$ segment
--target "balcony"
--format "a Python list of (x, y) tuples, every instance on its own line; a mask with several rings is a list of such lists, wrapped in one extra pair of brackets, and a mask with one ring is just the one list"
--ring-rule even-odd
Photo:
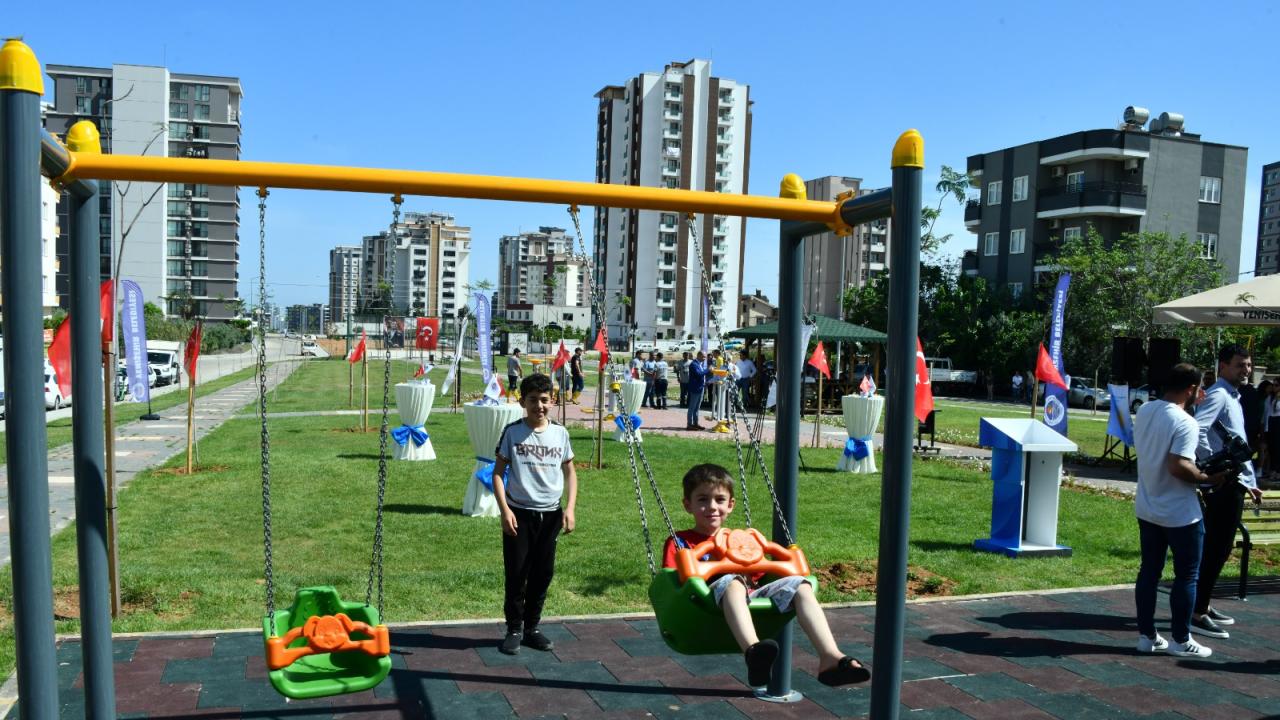
[(731, 94), (721, 94), (719, 97), (719, 107), (732, 107), (733, 103), (733, 99)]
[(718, 115), (717, 120), (718, 124), (723, 125), (728, 125), (732, 124), (733, 120), (732, 114), (727, 113), (722, 113)]
[(678, 147), (667, 147), (663, 149), (663, 155), (668, 158), (679, 158), (681, 155), (681, 149)]
[(984, 155), (976, 155), (968, 157), (967, 162), (967, 174), (972, 177), (981, 177), (983, 173), (984, 163)]
[(663, 138), (678, 139), (682, 136), (682, 130), (678, 123), (674, 128), (669, 124), (666, 125), (664, 125), (663, 134)]
[(716, 142), (721, 145), (725, 145), (729, 144), (733, 142), (733, 135), (730, 131), (717, 135)]
[(977, 228), (980, 224), (982, 215), (982, 205), (980, 199), (971, 199), (966, 202), (964, 213), (965, 227), (976, 232)]
[(663, 164), (662, 169), (662, 175), (675, 177), (679, 175), (681, 169), (677, 166), (673, 167), (669, 164)]
[(1144, 133), (1118, 130), (1094, 130), (1074, 133), (1040, 142), (1040, 165), (1050, 165), (1077, 162), (1088, 159), (1121, 160), (1136, 158), (1145, 158), (1149, 156), (1150, 136)]
[(671, 106), (664, 107), (663, 118), (669, 120), (680, 120), (682, 117), (682, 112), (679, 106), (672, 107)]
[(1038, 193), (1037, 218), (1044, 219), (1092, 216), (1132, 217), (1145, 215), (1147, 202), (1147, 189), (1145, 185), (1107, 181), (1096, 181), (1043, 189)]

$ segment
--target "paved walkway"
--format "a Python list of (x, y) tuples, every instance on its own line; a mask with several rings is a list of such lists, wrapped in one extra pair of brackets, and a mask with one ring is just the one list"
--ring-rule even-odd
[[(801, 703), (777, 706), (753, 699), (738, 656), (680, 656), (667, 649), (649, 616), (545, 621), (543, 629), (556, 645), (552, 653), (523, 649), (515, 658), (498, 653), (499, 621), (420, 625), (392, 629), (392, 675), (372, 692), (288, 703), (266, 681), (260, 632), (238, 631), (201, 634), (116, 636), (115, 647), (117, 710), (121, 718), (446, 718), (450, 720), (514, 718), (860, 718), (869, 713), (870, 685), (831, 689), (815, 681), (816, 661), (811, 645), (798, 632), (793, 687), (805, 695)], [(1136, 654), (1132, 590), (1127, 587), (921, 602), (908, 605), (901, 700), (903, 717), (921, 720), (981, 718), (1150, 718), (1162, 720), (1275, 718), (1280, 708), (1280, 584), (1272, 578), (1269, 591), (1252, 596), (1248, 604), (1226, 599), (1214, 604), (1239, 619), (1229, 640), (1209, 641), (1215, 653), (1205, 661)], [(844, 651), (871, 663), (875, 607), (863, 604), (827, 609), (832, 628)], [(84, 718), (79, 641), (69, 638), (58, 643), (61, 718)], [(1167, 636), (1167, 597), (1161, 597), (1157, 623)]]
[[(120, 492), (138, 473), (161, 464), (186, 449), (186, 402), (157, 413), (162, 417), (159, 421), (137, 421), (116, 426), (115, 460), (116, 492)], [(50, 495), (50, 531), (55, 534), (75, 519), (73, 445), (67, 444), (50, 450), (48, 457), (48, 476)], [(202, 397), (197, 402), (197, 413), (194, 417), (197, 442), (257, 397), (256, 378), (244, 381)], [(300, 360), (290, 359), (271, 363), (268, 375), (268, 387), (275, 387), (292, 373), (300, 364)], [(8, 514), (6, 509), (0, 516), (0, 563), (8, 563), (10, 556), (10, 542)], [(7, 465), (0, 468), (0, 500), (7, 504)]]

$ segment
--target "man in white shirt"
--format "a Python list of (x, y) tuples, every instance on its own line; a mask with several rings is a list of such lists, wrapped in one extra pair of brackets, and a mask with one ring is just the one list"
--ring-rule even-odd
[(754, 363), (750, 360), (747, 352), (744, 350), (740, 352), (740, 359), (736, 362), (737, 372), (737, 383), (741, 400), (746, 406), (752, 380), (757, 373), (757, 369)]
[(1011, 379), (1012, 394), (1013, 394), (1015, 402), (1019, 402), (1023, 400), (1023, 380), (1021, 372), (1015, 372)]
[[(1135, 418), (1135, 444), (1137, 452), (1138, 484), (1135, 508), (1140, 534), (1141, 562), (1135, 588), (1135, 599), (1139, 637), (1136, 649), (1142, 653), (1166, 652), (1182, 657), (1209, 657), (1212, 651), (1194, 641), (1190, 635), (1205, 528), (1196, 489), (1199, 484), (1222, 484), (1225, 474), (1209, 476), (1196, 467), (1195, 460), (1199, 436), (1197, 423), (1184, 407), (1200, 393), (1200, 373), (1193, 365), (1182, 363), (1171, 369), (1164, 384), (1165, 391), (1161, 399), (1144, 404)], [(1175, 577), (1170, 592), (1172, 645), (1157, 633), (1154, 620), (1158, 586), (1169, 550), (1172, 551)]]

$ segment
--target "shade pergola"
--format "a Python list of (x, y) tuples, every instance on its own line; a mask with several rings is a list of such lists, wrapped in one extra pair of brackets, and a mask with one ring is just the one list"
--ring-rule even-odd
[[(872, 329), (824, 316), (817, 316), (816, 321), (817, 326), (812, 336), (815, 340), (850, 342), (866, 342), (885, 343), (888, 338), (887, 334)], [(736, 337), (746, 339), (771, 339), (777, 337), (779, 330), (778, 321), (765, 324), (741, 328), (727, 333), (728, 337)]]
[(1235, 283), (1178, 299), (1154, 307), (1154, 321), (1159, 324), (1188, 324), (1198, 326), (1246, 325), (1261, 326), (1280, 326), (1280, 275), (1268, 275), (1243, 282)]

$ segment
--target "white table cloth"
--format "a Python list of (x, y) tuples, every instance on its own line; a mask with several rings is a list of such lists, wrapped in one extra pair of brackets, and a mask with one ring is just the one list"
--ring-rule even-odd
[[(631, 379), (622, 382), (620, 391), (627, 410), (631, 415), (639, 415), (645, 394), (646, 384), (643, 380)], [(625, 442), (625, 432), (614, 422), (614, 441)], [(635, 429), (635, 438), (637, 442), (642, 442), (641, 429)], [(643, 427), (643, 420), (640, 426)], [(617, 413), (620, 415), (621, 409)]]
[(462, 510), (464, 515), (473, 516), (498, 517), (500, 513), (496, 499), (491, 492), (478, 478), (477, 473), (494, 462), (495, 450), (504, 427), (523, 418), (524, 412), (521, 405), (513, 403), (502, 403), (495, 405), (477, 405), (468, 403), (463, 405), (464, 416), (469, 436), (476, 459), (476, 465), (468, 482)]
[[(420, 429), (425, 432), (424, 425), (429, 416), (436, 392), (435, 385), (429, 382), (401, 382), (395, 386), (398, 411), (401, 419), (401, 427), (396, 429), (404, 433), (407, 428)], [(399, 440), (395, 441), (394, 459), (399, 460), (423, 461), (437, 459), (430, 437), (419, 446), (411, 433), (404, 445), (400, 445)]]
[[(883, 410), (884, 398), (880, 396), (847, 395), (842, 397), (842, 408), (845, 423), (850, 440), (846, 442), (846, 447), (837, 466), (837, 470), (858, 473), (873, 473), (877, 471), (874, 450), (874, 434)], [(854, 449), (857, 444), (854, 440), (865, 442), (866, 456), (860, 459), (855, 458)]]

